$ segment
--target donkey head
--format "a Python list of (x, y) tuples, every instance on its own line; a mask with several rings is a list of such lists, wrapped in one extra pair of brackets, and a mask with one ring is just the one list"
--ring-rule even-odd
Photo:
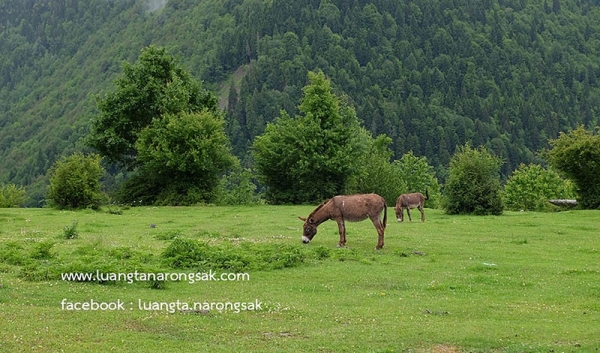
[(297, 217), (301, 220), (305, 222), (303, 226), (303, 234), (302, 241), (304, 244), (308, 244), (316, 234), (317, 232), (317, 226), (313, 218), (309, 218)]

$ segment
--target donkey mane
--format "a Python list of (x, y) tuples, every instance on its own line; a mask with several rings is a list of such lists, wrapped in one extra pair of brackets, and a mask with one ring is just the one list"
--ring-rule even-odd
[(332, 199), (327, 199), (317, 206), (313, 212), (311, 212), (307, 218), (309, 219), (313, 217), (313, 215), (329, 202)]

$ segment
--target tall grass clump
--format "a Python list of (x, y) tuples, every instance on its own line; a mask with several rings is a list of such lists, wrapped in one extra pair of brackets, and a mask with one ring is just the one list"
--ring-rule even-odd
[(64, 239), (77, 239), (79, 236), (79, 232), (77, 228), (78, 226), (78, 221), (73, 221), (70, 226), (69, 224), (63, 228), (63, 232), (61, 236)]

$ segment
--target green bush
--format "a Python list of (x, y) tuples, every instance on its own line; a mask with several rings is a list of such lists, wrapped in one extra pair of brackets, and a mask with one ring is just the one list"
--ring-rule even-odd
[(502, 161), (488, 152), (484, 146), (474, 150), (468, 145), (458, 148), (450, 162), (449, 175), (445, 189), (444, 207), (448, 214), (500, 215), (504, 209), (500, 193), (501, 189), (500, 182), (500, 168)]
[(582, 208), (589, 209), (596, 209), (600, 208), (600, 135), (594, 133), (587, 130), (582, 126), (568, 133), (561, 133), (558, 139), (550, 141), (552, 148), (547, 155), (550, 165), (564, 174), (573, 181), (577, 188), (579, 200), (579, 204)]
[(82, 153), (76, 153), (68, 157), (61, 158), (49, 171), (50, 177), (50, 183), (47, 196), (49, 204), (60, 209), (76, 209), (87, 208), (98, 209), (104, 199), (101, 189), (100, 179), (105, 172), (101, 165), (101, 156), (94, 154), (85, 157)]
[(514, 171), (507, 181), (503, 193), (503, 200), (507, 209), (512, 210), (545, 211), (557, 209), (548, 202), (549, 199), (567, 199), (574, 198), (575, 194), (573, 183), (560, 177), (555, 171), (544, 169), (541, 165), (529, 164), (530, 165), (521, 164), (518, 169)]
[(14, 184), (9, 184), (0, 186), (0, 208), (6, 208), (19, 207), (26, 203), (27, 199), (25, 190), (23, 187), (19, 187)]

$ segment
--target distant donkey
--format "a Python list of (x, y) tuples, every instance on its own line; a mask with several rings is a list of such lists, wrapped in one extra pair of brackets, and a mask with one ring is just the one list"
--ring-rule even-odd
[[(338, 195), (320, 204), (307, 218), (299, 217), (304, 222), (302, 242), (306, 244), (310, 242), (317, 233), (317, 227), (322, 223), (330, 219), (337, 221), (340, 237), (338, 247), (345, 247), (346, 239), (346, 234), (345, 221), (355, 222), (364, 220), (370, 218), (377, 230), (378, 236), (377, 250), (381, 249), (384, 245), (384, 233), (387, 221), (387, 206), (385, 200), (380, 196), (376, 194), (358, 194), (354, 195)], [(383, 220), (380, 219), (383, 212)]]
[(404, 214), (403, 210), (406, 209), (408, 216), (410, 221), (413, 221), (410, 213), (410, 208), (416, 208), (420, 211), (421, 215), (421, 221), (424, 222), (425, 221), (424, 210), (424, 202), (429, 199), (428, 191), (426, 188), (426, 196), (420, 193), (401, 194), (398, 199), (396, 204), (395, 211), (398, 222), (403, 222), (404, 218)]

